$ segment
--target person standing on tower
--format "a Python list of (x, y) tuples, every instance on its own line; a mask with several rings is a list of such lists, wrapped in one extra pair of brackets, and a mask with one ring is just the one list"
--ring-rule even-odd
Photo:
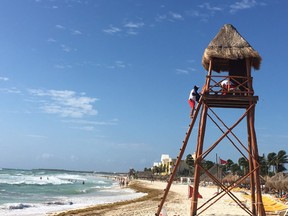
[(189, 95), (188, 102), (191, 108), (190, 118), (194, 117), (193, 116), (194, 111), (196, 102), (198, 102), (200, 98), (200, 94), (197, 92), (199, 88), (199, 86), (195, 85), (191, 91)]

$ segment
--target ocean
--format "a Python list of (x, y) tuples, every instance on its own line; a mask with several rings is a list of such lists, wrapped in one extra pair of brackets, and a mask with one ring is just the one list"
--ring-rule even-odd
[(118, 181), (111, 175), (110, 177), (106, 177), (90, 172), (82, 172), (59, 170), (44, 170), (40, 169), (30, 170), (8, 169), (0, 169), (0, 215), (11, 216), (39, 216), (71, 209), (76, 209), (104, 203), (109, 203), (137, 198), (143, 196), (144, 194), (136, 192), (126, 187), (121, 188)]

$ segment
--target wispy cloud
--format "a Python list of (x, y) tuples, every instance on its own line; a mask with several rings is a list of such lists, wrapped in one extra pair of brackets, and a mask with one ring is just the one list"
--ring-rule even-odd
[(179, 74), (187, 74), (185, 75), (189, 74), (189, 71), (184, 69), (176, 69), (176, 73)]
[(215, 4), (213, 5), (212, 6), (211, 2), (206, 2), (198, 5), (198, 9), (193, 9), (186, 11), (186, 14), (189, 16), (194, 17), (200, 19), (200, 21), (204, 22), (208, 22), (211, 17), (215, 16), (216, 13), (224, 11), (227, 6), (218, 6), (220, 5), (215, 6), (216, 1), (212, 3)]
[(69, 64), (57, 64), (53, 66), (56, 68), (59, 69), (70, 69), (73, 67)]
[(78, 30), (72, 30), (72, 34), (75, 35), (82, 35), (82, 32)]
[(72, 48), (65, 44), (61, 44), (60, 46), (62, 50), (63, 51), (68, 53), (73, 51), (77, 51), (77, 49), (76, 48)]
[(63, 29), (67, 29), (65, 27), (59, 24), (58, 23), (55, 27), (58, 29), (65, 30)]
[(64, 32), (68, 32), (69, 34), (76, 35), (81, 35), (83, 34), (80, 30), (67, 27), (66, 27), (62, 25), (58, 24), (54, 26), (56, 27), (55, 28)]
[(0, 81), (9, 81), (9, 78), (7, 77), (0, 77)]
[(71, 50), (72, 49), (68, 46), (64, 44), (61, 44), (61, 47), (64, 52), (70, 52)]
[(108, 28), (104, 29), (103, 28), (103, 32), (108, 33), (106, 34), (111, 34), (112, 35), (118, 33), (122, 31), (121, 29), (112, 25), (111, 24)]
[(80, 95), (73, 91), (63, 90), (48, 90), (34, 89), (30, 89), (29, 92), (32, 96), (42, 98), (38, 101), (41, 103), (40, 109), (41, 108), (43, 112), (51, 114), (57, 114), (63, 117), (81, 118), (87, 115), (96, 115), (98, 111), (94, 109), (92, 104), (99, 99), (85, 96), (85, 93), (81, 93)]
[(47, 42), (52, 43), (56, 43), (57, 41), (56, 40), (52, 38), (49, 38), (48, 37)]
[(201, 12), (203, 11), (200, 11), (201, 7), (199, 10), (192, 9), (186, 12), (187, 15), (193, 17), (200, 19), (200, 21), (205, 22), (207, 22), (209, 20), (210, 14), (209, 12), (205, 11)]
[(115, 25), (110, 25), (110, 26), (102, 30), (103, 32), (108, 34), (113, 35), (117, 34), (121, 32), (124, 32), (124, 34), (131, 35), (137, 35), (140, 28), (142, 28), (146, 25), (142, 22), (134, 22), (130, 21), (126, 23), (121, 27), (123, 28), (117, 27), (113, 26)]
[(138, 23), (133, 22), (129, 22), (125, 24), (124, 27), (129, 28), (140, 28), (144, 26), (144, 23), (142, 22), (136, 22)]
[(210, 3), (204, 3), (198, 6), (198, 7), (209, 10), (210, 11), (221, 11), (225, 8), (222, 8), (218, 6), (211, 6)]
[(178, 13), (170, 12), (169, 13), (170, 17), (174, 19), (172, 20), (183, 20), (184, 19), (182, 15)]
[(187, 75), (191, 73), (191, 72), (195, 72), (196, 70), (196, 69), (189, 67), (184, 69), (177, 68), (176, 70), (176, 74), (182, 74)]
[(97, 126), (113, 126), (118, 125), (118, 119), (114, 119), (107, 121), (90, 121), (78, 119), (74, 119), (76, 120), (66, 120), (62, 122), (74, 125), (72, 127), (72, 128), (77, 129), (88, 131), (94, 131)]
[(126, 68), (127, 66), (128, 65), (124, 62), (120, 60), (118, 60), (113, 63), (115, 64), (108, 65), (107, 67), (108, 69), (112, 69), (121, 68), (119, 69), (123, 68)]
[(20, 94), (21, 92), (21, 90), (20, 90), (15, 87), (10, 87), (12, 88), (0, 88), (0, 92), (2, 92), (12, 94)]
[(177, 21), (184, 20), (184, 18), (180, 13), (176, 13), (171, 11), (165, 14), (158, 15), (156, 18), (156, 21), (159, 22), (168, 21), (173, 22)]
[(62, 122), (69, 123), (73, 123), (82, 125), (99, 126), (105, 126), (118, 125), (119, 120), (118, 119), (114, 119), (107, 121), (90, 121), (79, 119), (74, 119), (70, 120), (66, 120)]
[(138, 30), (141, 28), (143, 28), (145, 24), (142, 22), (129, 22), (125, 24), (124, 23), (124, 28), (128, 28), (127, 29), (126, 33), (129, 35), (136, 35), (138, 34)]
[(257, 4), (256, 0), (243, 0), (239, 1), (235, 3), (230, 5), (230, 11), (228, 12), (233, 13), (234, 13), (238, 11), (238, 10), (249, 9), (255, 7)]

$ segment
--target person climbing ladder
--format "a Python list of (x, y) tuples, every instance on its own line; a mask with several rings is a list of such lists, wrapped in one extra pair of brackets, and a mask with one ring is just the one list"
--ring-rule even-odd
[(189, 95), (188, 102), (191, 108), (190, 118), (194, 117), (193, 116), (194, 111), (196, 102), (198, 102), (200, 98), (200, 94), (197, 92), (199, 88), (199, 86), (195, 85), (191, 91)]

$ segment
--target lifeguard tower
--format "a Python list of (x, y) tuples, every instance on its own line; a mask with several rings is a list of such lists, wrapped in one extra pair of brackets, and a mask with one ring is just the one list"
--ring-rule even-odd
[[(185, 150), (194, 125), (200, 113), (196, 150), (193, 191), (191, 201), (190, 216), (200, 215), (226, 195), (227, 195), (249, 215), (254, 216), (266, 216), (262, 200), (260, 184), (258, 151), (256, 135), (254, 126), (255, 108), (258, 98), (254, 93), (251, 72), (252, 67), (256, 70), (260, 69), (261, 57), (231, 24), (226, 24), (221, 29), (205, 50), (203, 55), (202, 62), (203, 66), (208, 72), (202, 92), (201, 97), (190, 124), (172, 172), (170, 176), (156, 215), (159, 216), (164, 203), (180, 162)], [(203, 161), (224, 140), (230, 144), (236, 151), (246, 159), (249, 165), (249, 170), (244, 175), (239, 177), (230, 184), (224, 184), (221, 179), (209, 172), (203, 165)], [(200, 179), (201, 173), (205, 173), (211, 180), (215, 184), (221, 189), (220, 192), (216, 193), (206, 202), (200, 206), (198, 204), (198, 198)], [(247, 206), (236, 197), (232, 192), (233, 189), (244, 183), (249, 181), (250, 191), (251, 206)], [(232, 122), (226, 123), (224, 119), (217, 114), (216, 109), (228, 112), (236, 110), (242, 114)], [(207, 124), (207, 119), (213, 123), (213, 127), (219, 131), (219, 137), (212, 141), (210, 140), (206, 141), (205, 135)], [(238, 127), (243, 127), (243, 122), (246, 118), (246, 123), (242, 131), (247, 131), (246, 140), (241, 140), (234, 131)]]

